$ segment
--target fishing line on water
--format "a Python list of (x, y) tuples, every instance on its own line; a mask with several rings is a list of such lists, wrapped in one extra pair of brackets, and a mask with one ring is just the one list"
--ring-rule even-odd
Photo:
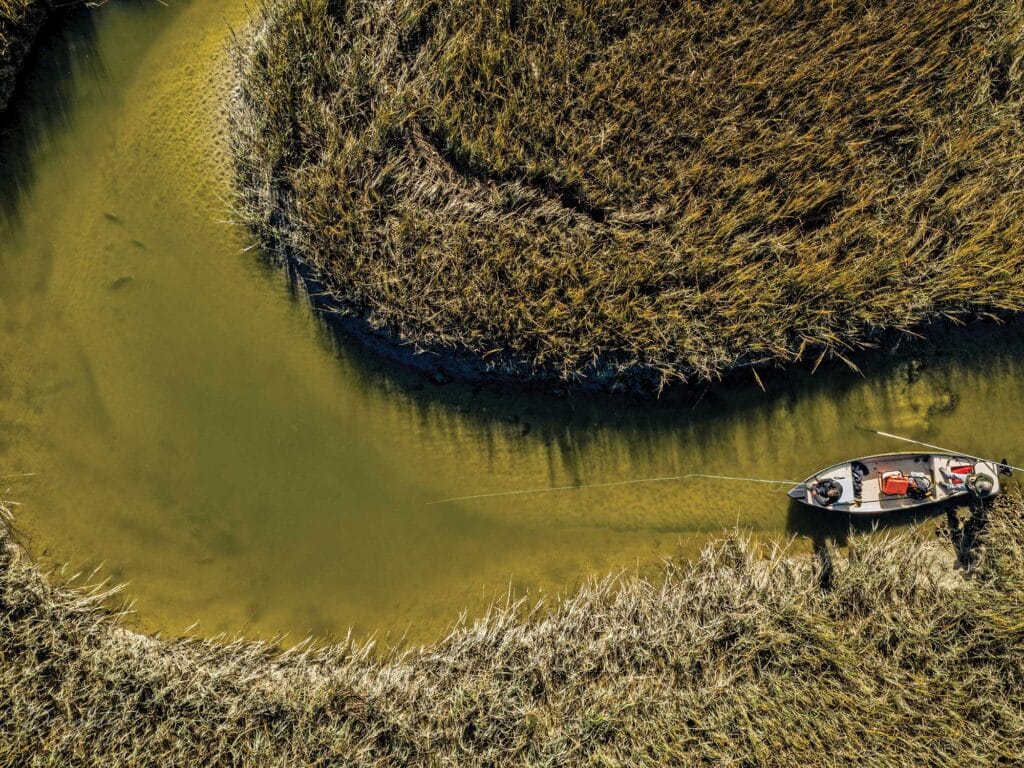
[(485, 493), (449, 498), (427, 502), (427, 506), (463, 501), (508, 496), (534, 494), (559, 491), (577, 490), (648, 483), (674, 481), (696, 478), (760, 483), (778, 486), (772, 490), (782, 490), (784, 486), (798, 484), (799, 481), (767, 479), (695, 473), (690, 473), (684, 475), (657, 477), (598, 483), (581, 484)]

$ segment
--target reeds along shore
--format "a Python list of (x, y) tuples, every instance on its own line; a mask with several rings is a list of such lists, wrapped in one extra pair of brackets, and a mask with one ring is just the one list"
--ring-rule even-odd
[(0, 0), (0, 113), (5, 109), (13, 92), (17, 76), (36, 36), (52, 10), (52, 3), (48, 0)]
[(4, 528), (0, 567), (0, 766), (221, 765), (245, 766), (550, 765), (987, 765), (1017, 762), (1024, 749), (1024, 498), (1000, 500), (981, 536), (970, 575), (952, 568), (952, 547), (924, 533), (852, 539), (847, 552), (835, 555), (827, 590), (813, 560), (777, 553), (766, 560), (741, 536), (708, 547), (697, 564), (669, 564), (660, 584), (628, 577), (591, 583), (550, 610), (500, 606), (472, 626), (457, 628), (434, 646), (380, 657), (354, 644), (279, 652), (262, 643), (159, 639), (135, 634), (101, 607), (99, 595), (51, 585)]
[(233, 108), (240, 213), (272, 251), (302, 260), (327, 287), (339, 311), (358, 316), (391, 340), (524, 379), (544, 377), (610, 387), (714, 379), (740, 365), (846, 355), (888, 329), (914, 330), (935, 319), (1019, 312), (1024, 306), (1024, 177), (1020, 174), (1024, 13), (1017, 2), (975, 0), (818, 3), (748, 0), (706, 2), (526, 0), (374, 3), (367, 0), (265, 0), (237, 46), (239, 88)]

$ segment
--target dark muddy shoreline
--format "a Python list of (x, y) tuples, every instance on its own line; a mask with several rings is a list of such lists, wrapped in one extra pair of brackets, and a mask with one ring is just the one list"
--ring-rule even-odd
[(1024, 328), (1024, 316), (1008, 313), (998, 317), (990, 313), (959, 323), (940, 316), (913, 329), (913, 334), (894, 330), (877, 331), (857, 349), (848, 351), (843, 359), (827, 350), (809, 348), (803, 360), (793, 363), (764, 360), (738, 364), (723, 373), (719, 380), (674, 380), (662, 387), (657, 371), (640, 367), (623, 371), (598, 362), (574, 379), (564, 379), (556, 371), (532, 368), (526, 361), (497, 356), (485, 361), (470, 349), (428, 348), (400, 339), (386, 329), (375, 327), (367, 318), (338, 302), (307, 262), (282, 242), (264, 237), (260, 239), (268, 263), (285, 271), (296, 290), (338, 338), (350, 339), (383, 360), (421, 375), (438, 386), (454, 381), (480, 386), (506, 388), (561, 397), (578, 393), (588, 395), (612, 395), (635, 401), (660, 399), (692, 405), (715, 393), (759, 387), (770, 390), (773, 381), (792, 375), (812, 376), (819, 370), (841, 369), (853, 376), (864, 376), (864, 369), (886, 364), (896, 353), (912, 360), (954, 353), (959, 349), (988, 343), (999, 344), (1008, 334), (1018, 336)]

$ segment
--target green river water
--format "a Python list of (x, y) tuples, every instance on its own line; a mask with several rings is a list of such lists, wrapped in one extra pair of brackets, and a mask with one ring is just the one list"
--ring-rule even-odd
[(556, 398), (431, 383), (330, 337), (278, 270), (265, 267), (240, 230), (226, 223), (229, 186), (222, 119), (228, 27), (244, 23), (243, 3), (234, 0), (157, 3), (116, 0), (98, 11), (75, 13), (45, 37), (0, 132), (0, 476), (2, 497), (18, 502), (17, 521), (35, 555), (125, 583), (140, 627), (176, 634), (197, 622), (195, 632), (288, 637), (387, 634), (428, 641), (465, 612), (475, 616), (498, 595), (563, 593), (594, 572), (655, 569), (663, 556), (695, 554), (708, 539), (736, 525), (769, 539), (826, 531), (827, 525), (797, 515), (777, 487), (709, 481), (665, 482), (427, 505), (432, 500), (510, 489), (593, 483), (694, 472), (795, 479), (845, 457), (901, 447), (854, 429), (863, 423), (990, 455), (1024, 458), (1024, 439), (1015, 428), (1024, 390), (1024, 347), (1010, 331), (928, 355), (902, 350), (876, 357), (863, 377), (838, 369), (773, 376), (766, 395), (754, 386), (711, 395), (695, 406), (665, 401), (637, 404), (597, 397)]

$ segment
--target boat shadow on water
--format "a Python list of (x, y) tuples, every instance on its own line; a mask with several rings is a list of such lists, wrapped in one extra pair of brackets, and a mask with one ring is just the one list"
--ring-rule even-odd
[(787, 535), (808, 538), (824, 573), (830, 574), (825, 579), (831, 579), (831, 549), (846, 547), (852, 536), (886, 530), (899, 531), (914, 526), (940, 521), (937, 534), (947, 537), (952, 546), (959, 567), (968, 568), (975, 562), (975, 544), (987, 521), (991, 501), (968, 501), (958, 499), (924, 508), (892, 512), (873, 516), (857, 515), (817, 509), (793, 500), (789, 504), (786, 526)]
[[(835, 546), (846, 546), (851, 535), (874, 532), (884, 529), (901, 529), (947, 516), (947, 510), (956, 510), (957, 506), (932, 505), (926, 508), (911, 509), (868, 516), (818, 509), (791, 499), (787, 510), (786, 530), (788, 535), (810, 538), (816, 547), (828, 543)], [(966, 508), (966, 504), (959, 507)]]

